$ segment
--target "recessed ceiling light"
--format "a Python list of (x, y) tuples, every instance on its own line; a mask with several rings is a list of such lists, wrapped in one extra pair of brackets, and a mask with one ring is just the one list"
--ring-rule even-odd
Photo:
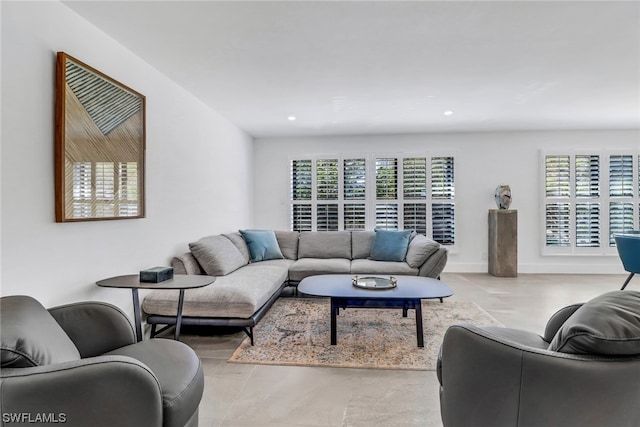
[(449, 110), (445, 110), (443, 114), (447, 116), (449, 116), (453, 115), (453, 111)]
[(294, 121), (296, 120), (296, 116), (290, 115), (289, 117), (288, 115), (288, 120), (290, 121)]

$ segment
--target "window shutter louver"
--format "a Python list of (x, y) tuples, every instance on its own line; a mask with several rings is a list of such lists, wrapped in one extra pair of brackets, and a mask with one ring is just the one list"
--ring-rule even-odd
[(311, 200), (312, 196), (312, 164), (311, 160), (292, 160), (291, 183), (291, 196), (293, 200)]
[(438, 199), (453, 199), (455, 196), (454, 173), (454, 157), (436, 157), (431, 159), (431, 187), (432, 197)]
[(570, 234), (571, 225), (570, 218), (570, 205), (567, 203), (548, 203), (546, 206), (546, 246), (563, 247), (567, 247), (571, 245)]
[(432, 206), (432, 239), (444, 245), (453, 245), (455, 242), (455, 238), (454, 205), (447, 203), (434, 203)]
[(319, 200), (338, 200), (338, 159), (323, 159), (316, 162), (316, 186), (317, 194), (316, 198)]
[(366, 230), (366, 206), (363, 204), (344, 204), (344, 230), (349, 231)]
[(576, 206), (576, 247), (600, 247), (600, 203), (578, 203)]
[(599, 156), (595, 155), (588, 156), (578, 155), (575, 160), (575, 170), (576, 175), (575, 179), (576, 197), (581, 198), (596, 198), (600, 196), (600, 179)]
[(427, 163), (426, 158), (405, 158), (403, 161), (403, 193), (404, 199), (426, 199), (427, 175), (426, 169)]
[(613, 197), (632, 197), (634, 193), (633, 188), (633, 157), (630, 155), (619, 155), (615, 156), (610, 156), (609, 171), (609, 195)]
[(338, 204), (317, 204), (317, 231), (337, 231), (339, 226), (338, 213)]
[(609, 209), (609, 245), (615, 247), (614, 234), (618, 234), (633, 230), (634, 226), (634, 220), (633, 203), (627, 202), (610, 202)]
[(398, 204), (376, 204), (375, 210), (376, 220), (376, 228), (383, 229), (394, 230), (398, 229)]
[(376, 200), (397, 200), (398, 163), (396, 158), (380, 158), (376, 160), (376, 167), (375, 171), (376, 181)]
[(291, 229), (294, 231), (312, 231), (312, 206), (308, 204), (294, 204), (292, 207), (292, 220)]
[(546, 197), (570, 197), (570, 156), (546, 156), (545, 161), (545, 181)]
[(426, 205), (422, 203), (404, 203), (403, 221), (405, 230), (413, 230), (420, 234), (426, 235), (427, 233)]
[(366, 159), (347, 159), (343, 161), (344, 199), (347, 200), (365, 200), (366, 192)]
[(92, 162), (77, 162), (73, 164), (72, 172), (73, 198), (73, 216), (79, 218), (84, 218), (93, 216), (91, 207), (92, 193)]

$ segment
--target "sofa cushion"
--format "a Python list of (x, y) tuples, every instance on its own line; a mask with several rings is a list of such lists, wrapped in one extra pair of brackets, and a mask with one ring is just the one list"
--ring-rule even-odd
[(276, 238), (278, 242), (281, 251), (284, 257), (291, 260), (296, 260), (298, 256), (299, 232), (295, 231), (275, 231)]
[(612, 356), (623, 356), (640, 355), (640, 292), (634, 291), (612, 291), (599, 296), (589, 301), (576, 310), (564, 323), (557, 332), (549, 346), (549, 350), (575, 354), (592, 354)]
[(241, 235), (245, 240), (247, 244), (251, 258), (251, 263), (256, 262), (275, 259), (280, 259), (284, 258), (273, 230), (240, 230)]
[(223, 276), (230, 273), (247, 264), (247, 262), (245, 258), (234, 244), (227, 238), (221, 235), (216, 235), (203, 238), (194, 243), (190, 243), (189, 247), (194, 256), (207, 274), (214, 276)]
[(340, 232), (324, 231), (322, 232), (301, 232), (300, 237), (298, 253), (298, 258), (315, 258), (319, 259), (338, 258), (351, 259), (351, 232)]
[(245, 240), (242, 235), (238, 232), (231, 233), (226, 233), (221, 235), (230, 240), (238, 249), (245, 259), (248, 264), (251, 258), (250, 254), (249, 249)]
[(406, 256), (412, 231), (408, 230), (399, 231), (385, 230), (376, 230), (370, 255), (371, 259), (379, 261), (404, 261)]
[(76, 360), (80, 360), (80, 355), (75, 345), (49, 312), (36, 300), (28, 296), (19, 295), (0, 298), (0, 323), (1, 331), (0, 335), (1, 343), (0, 358), (1, 368), (18, 368), (48, 365)]
[[(190, 317), (226, 317), (246, 319), (251, 317), (277, 291), (287, 278), (287, 267), (272, 265), (261, 265), (264, 263), (257, 263), (250, 267), (242, 268), (222, 277), (218, 277), (215, 282), (205, 287), (185, 290), (184, 297), (183, 316)], [(176, 316), (178, 301), (178, 290), (152, 290), (144, 299), (142, 307), (145, 313), (172, 316)]]
[(405, 262), (383, 261), (377, 261), (366, 259), (354, 259), (351, 263), (351, 274), (370, 274), (393, 275), (418, 275), (418, 268), (412, 268)]
[(301, 258), (294, 262), (289, 269), (289, 278), (293, 281), (298, 281), (308, 276), (324, 274), (349, 274), (350, 272), (351, 261), (349, 259), (339, 258), (326, 259), (308, 258)]
[(430, 239), (423, 235), (418, 234), (410, 241), (406, 256), (406, 261), (411, 267), (418, 268), (432, 255), (440, 249), (440, 244)]
[(352, 259), (365, 259), (369, 257), (371, 252), (371, 249), (375, 235), (375, 231), (354, 231), (351, 233), (352, 243)]

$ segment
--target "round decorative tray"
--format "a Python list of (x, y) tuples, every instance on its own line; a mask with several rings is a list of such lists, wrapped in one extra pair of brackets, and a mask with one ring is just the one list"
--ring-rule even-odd
[(393, 275), (388, 278), (376, 277), (364, 277), (352, 276), (352, 284), (357, 287), (365, 289), (376, 289), (378, 290), (395, 288), (397, 285), (397, 280)]

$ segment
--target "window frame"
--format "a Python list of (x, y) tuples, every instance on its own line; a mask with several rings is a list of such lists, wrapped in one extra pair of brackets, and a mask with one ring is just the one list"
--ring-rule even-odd
[[(359, 231), (345, 226), (345, 206), (352, 205), (364, 205), (364, 230), (372, 230), (376, 228), (376, 206), (380, 204), (396, 204), (398, 215), (398, 229), (404, 229), (404, 213), (405, 205), (420, 204), (425, 205), (425, 234), (429, 237), (433, 236), (433, 206), (444, 203), (453, 205), (453, 217), (451, 229), (453, 244), (447, 245), (449, 249), (455, 248), (456, 236), (456, 206), (455, 193), (457, 185), (457, 179), (455, 171), (456, 156), (453, 152), (443, 153), (430, 152), (410, 153), (368, 152), (370, 153), (349, 153), (291, 156), (288, 163), (289, 167), (289, 205), (288, 209), (289, 221), (289, 228), (294, 229), (294, 205), (307, 204), (311, 206), (311, 231), (318, 231), (318, 218), (317, 213), (318, 205), (329, 204), (338, 204), (338, 231)], [(426, 197), (420, 199), (404, 197), (404, 160), (414, 158), (424, 158), (426, 175), (424, 192)], [(317, 161), (338, 159), (338, 194), (335, 200), (317, 199)], [(376, 159), (389, 158), (396, 159), (397, 176), (396, 181), (396, 199), (376, 199)], [(437, 158), (452, 158), (453, 165), (452, 194), (449, 198), (433, 198), (432, 179), (432, 161)], [(365, 192), (364, 199), (357, 199), (345, 197), (345, 160), (360, 160), (365, 159)], [(312, 191), (311, 200), (293, 200), (293, 161), (311, 161)]]

